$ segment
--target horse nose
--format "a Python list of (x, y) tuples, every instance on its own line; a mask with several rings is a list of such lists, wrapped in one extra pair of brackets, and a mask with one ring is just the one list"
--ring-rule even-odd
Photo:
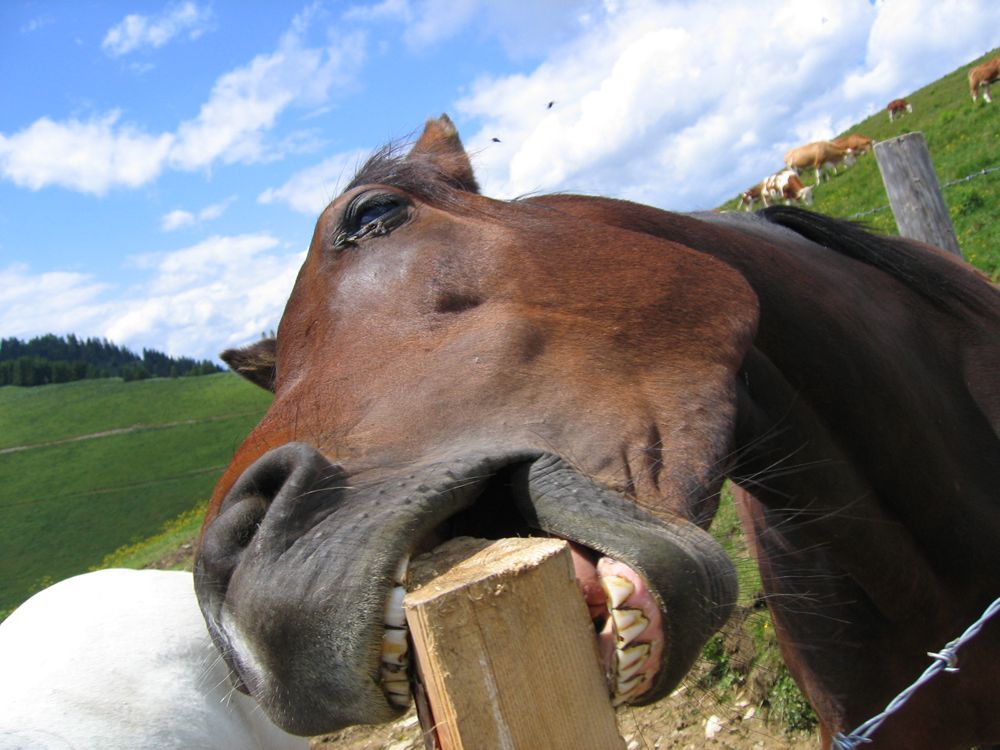
[[(218, 514), (205, 529), (199, 552), (199, 561), (217, 584), (224, 588), (228, 583), (233, 570), (264, 528), (262, 521), (271, 508), (295, 506), (296, 498), (303, 497), (318, 484), (334, 475), (343, 476), (316, 448), (300, 443), (290, 443), (267, 452), (245, 471), (225, 496)], [(267, 528), (280, 528), (292, 533), (289, 525), (296, 526), (295, 519), (291, 514), (287, 519), (274, 519)], [(284, 499), (292, 502), (275, 504)], [(301, 511), (293, 516), (302, 516)]]
[(218, 514), (204, 529), (194, 567), (196, 592), (210, 630), (218, 642), (225, 639), (220, 623), (222, 607), (237, 567), (248, 557), (275, 558), (287, 549), (290, 543), (314, 522), (327, 494), (321, 489), (342, 483), (345, 475), (339, 466), (334, 465), (313, 447), (300, 443), (289, 443), (268, 452), (254, 462), (239, 478), (223, 499)]

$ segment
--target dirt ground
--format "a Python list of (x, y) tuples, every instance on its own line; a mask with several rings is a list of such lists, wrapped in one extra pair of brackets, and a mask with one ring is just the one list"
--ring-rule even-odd
[[(621, 709), (618, 716), (619, 728), (626, 750), (699, 750), (706, 748), (721, 750), (817, 750), (819, 746), (818, 734), (790, 735), (766, 722), (759, 709), (740, 699), (728, 704), (720, 704), (709, 694), (689, 696), (685, 690), (681, 690), (653, 706)], [(415, 712), (411, 711), (395, 723), (371, 727), (352, 727), (332, 735), (314, 738), (311, 744), (312, 750), (423, 750), (425, 746)]]

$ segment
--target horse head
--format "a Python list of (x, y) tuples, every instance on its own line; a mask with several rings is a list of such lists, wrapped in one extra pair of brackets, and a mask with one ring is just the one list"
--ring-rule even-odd
[(736, 594), (732, 565), (704, 529), (711, 519), (726, 466), (735, 407), (734, 376), (754, 335), (756, 296), (733, 268), (700, 253), (635, 232), (588, 224), (545, 206), (492, 200), (479, 194), (468, 159), (449, 119), (432, 120), (408, 154), (379, 153), (322, 214), (274, 340), (226, 354), (234, 368), (275, 391), (273, 406), (239, 451), (214, 494), (198, 558), (199, 593), (210, 627), (242, 681), (278, 721), (297, 731), (315, 733), (346, 724), (386, 720), (399, 710), (381, 670), (384, 611), (401, 560), (451, 535), (555, 535), (575, 544), (578, 565), (596, 566), (603, 557), (620, 562), (658, 628), (636, 642), (650, 644), (654, 656), (638, 684), (626, 681), (618, 697), (643, 702), (664, 696), (686, 672), (706, 638), (726, 620)]

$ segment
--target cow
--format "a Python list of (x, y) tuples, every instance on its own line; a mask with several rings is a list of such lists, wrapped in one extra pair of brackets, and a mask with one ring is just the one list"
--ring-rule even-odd
[(1000, 79), (1000, 56), (998, 56), (969, 70), (968, 77), (971, 97), (973, 102), (976, 103), (980, 88), (982, 88), (983, 98), (988, 104), (992, 102), (989, 91), (989, 85)]
[(886, 108), (889, 115), (890, 122), (894, 121), (896, 117), (901, 116), (904, 112), (908, 112), (912, 113), (912, 106), (906, 99), (898, 98), (889, 102)]
[(873, 139), (864, 135), (856, 134), (851, 134), (835, 139), (834, 138), (831, 142), (839, 147), (850, 151), (857, 156), (859, 156), (871, 150), (873, 145)]
[(838, 166), (843, 163), (845, 167), (852, 165), (855, 157), (851, 151), (837, 146), (829, 141), (817, 141), (789, 150), (785, 155), (784, 160), (787, 168), (799, 175), (801, 168), (814, 167), (816, 174), (816, 185), (822, 180), (822, 174), (826, 168), (830, 168), (836, 173)]
[(740, 200), (737, 208), (743, 208), (748, 212), (753, 210), (754, 203), (757, 201), (762, 201), (765, 207), (769, 206), (763, 193), (763, 183), (758, 183), (740, 194)]
[(813, 201), (812, 193), (814, 186), (805, 187), (793, 169), (787, 169), (770, 176), (763, 181), (762, 199), (766, 206), (769, 198), (776, 202), (782, 200), (789, 204), (794, 201), (812, 205)]

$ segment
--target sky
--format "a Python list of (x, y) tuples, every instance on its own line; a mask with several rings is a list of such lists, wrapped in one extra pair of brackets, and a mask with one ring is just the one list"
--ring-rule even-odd
[(386, 141), (415, 138), (426, 119), (447, 112), (457, 125), (485, 194), (500, 198), (554, 190), (609, 195), (680, 211), (712, 208), (781, 167), (782, 154), (793, 145), (831, 136), (1000, 44), (1000, 4), (994, 0), (578, 0), (319, 0), (315, 2), (223, 0), (0, 0), (0, 337), (28, 338), (47, 333), (105, 338), (139, 352), (146, 347), (177, 356), (213, 358), (224, 348), (245, 344), (276, 328), (320, 211), (344, 187), (365, 157)]

